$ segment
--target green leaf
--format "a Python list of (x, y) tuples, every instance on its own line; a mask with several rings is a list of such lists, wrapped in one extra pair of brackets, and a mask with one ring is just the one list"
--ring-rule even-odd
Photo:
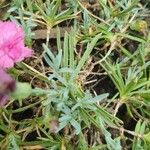
[(99, 39), (103, 38), (101, 34), (101, 33), (97, 35), (92, 39), (91, 43), (88, 43), (86, 50), (83, 55), (77, 66), (73, 75), (72, 76), (71, 80), (74, 80), (79, 73), (85, 63), (90, 56), (90, 54), (92, 51), (94, 47), (98, 41)]
[(75, 133), (78, 134), (81, 132), (81, 126), (80, 125), (76, 120), (72, 119), (70, 122), (71, 124), (75, 129), (76, 130)]
[(9, 141), (8, 145), (7, 150), (20, 150), (19, 146), (17, 142), (17, 140), (18, 136), (17, 136), (12, 133), (10, 133), (8, 137)]
[(107, 92), (106, 94), (102, 94), (94, 97), (94, 98), (89, 99), (85, 102), (92, 104), (92, 103), (96, 103), (101, 101), (108, 97), (109, 94)]
[(150, 143), (150, 132), (148, 132), (148, 133), (143, 135), (144, 139), (148, 142)]

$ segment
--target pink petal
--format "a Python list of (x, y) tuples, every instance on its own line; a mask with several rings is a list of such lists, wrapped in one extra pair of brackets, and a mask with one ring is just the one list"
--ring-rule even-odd
[(7, 102), (8, 101), (10, 92), (13, 92), (16, 88), (16, 84), (15, 80), (12, 79), (11, 76), (8, 75), (4, 70), (0, 68), (0, 107), (4, 106)]
[(0, 49), (0, 57), (4, 56), (5, 55), (4, 51)]
[(32, 53), (33, 53), (32, 50), (26, 47), (22, 47), (21, 50), (22, 52), (19, 58), (19, 59), (16, 60), (16, 62), (21, 61), (26, 58), (29, 57), (31, 57)]
[(0, 83), (0, 95), (2, 93), (6, 93), (10, 91), (14, 91), (15, 87), (15, 80), (12, 79), (11, 76), (10, 76), (2, 69), (0, 69), (0, 80), (1, 78)]
[(5, 105), (7, 102), (9, 98), (9, 96), (4, 94), (0, 94), (0, 107), (5, 106)]
[(4, 43), (5, 42), (9, 41), (16, 42), (16, 39), (24, 39), (24, 33), (21, 27), (16, 24), (16, 23), (9, 21), (4, 22), (0, 21), (0, 29), (2, 29), (1, 32), (0, 41), (0, 45)]
[(5, 68), (9, 68), (13, 67), (15, 62), (22, 61), (24, 58), (29, 57), (32, 55), (32, 50), (24, 46), (24, 33), (22, 28), (15, 23), (10, 21), (6, 21), (4, 22), (0, 21), (0, 29), (3, 29), (0, 32), (1, 33), (0, 38), (0, 67)]
[(14, 62), (9, 56), (5, 55), (1, 57), (0, 58), (0, 68), (10, 68), (14, 66)]
[(21, 48), (19, 47), (13, 46), (15, 47), (12, 47), (9, 51), (7, 55), (13, 60), (14, 60), (15, 63), (17, 59), (18, 60), (22, 54)]
[(1, 81), (0, 79), (0, 85), (6, 81), (8, 82), (13, 79), (4, 71), (4, 70), (0, 68), (0, 77)]

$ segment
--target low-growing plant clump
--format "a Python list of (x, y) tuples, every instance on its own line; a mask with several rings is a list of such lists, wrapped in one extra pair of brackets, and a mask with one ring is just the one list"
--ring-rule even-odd
[(4, 150), (150, 150), (150, 24), (150, 4), (149, 0), (2, 0), (0, 3), (0, 149)]

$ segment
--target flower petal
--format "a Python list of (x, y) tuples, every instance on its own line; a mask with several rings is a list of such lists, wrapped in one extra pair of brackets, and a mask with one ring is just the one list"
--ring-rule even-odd
[(20, 56), (16, 61), (16, 62), (21, 61), (26, 58), (31, 56), (33, 52), (32, 51), (32, 50), (26, 47), (22, 47), (21, 50), (22, 52)]
[(4, 94), (0, 94), (0, 107), (4, 106), (7, 102), (9, 98), (9, 96)]
[[(11, 84), (13, 83), (14, 84), (14, 81), (11, 76), (6, 73), (3, 69), (0, 68), (0, 87), (2, 86), (8, 87), (9, 84), (11, 86), (11, 89), (12, 89), (12, 85)], [(3, 92), (0, 90), (0, 93)], [(0, 88), (1, 89), (1, 88)]]
[(7, 102), (9, 98), (9, 94), (12, 92), (16, 89), (16, 81), (11, 78), (12, 77), (8, 75), (4, 70), (0, 68), (0, 80), (1, 78), (0, 83), (0, 107), (4, 106)]
[(0, 68), (4, 68), (2, 69), (6, 68), (10, 68), (14, 66), (14, 61), (7, 55), (3, 55), (5, 56), (0, 57)]
[(1, 33), (0, 40), (0, 67), (5, 68), (10, 68), (14, 66), (14, 63), (18, 62), (23, 60), (24, 58), (29, 57), (32, 55), (32, 50), (24, 46), (24, 34), (23, 30), (20, 26), (13, 22), (9, 21), (0, 21), (0, 29), (2, 29), (0, 33)]
[(10, 41), (15, 42), (19, 40), (17, 39), (22, 39), (23, 41), (24, 37), (24, 33), (21, 27), (15, 23), (10, 21), (6, 21), (4, 22), (0, 21), (0, 29), (2, 29), (1, 32), (0, 41), (0, 45), (1, 45), (5, 42)]

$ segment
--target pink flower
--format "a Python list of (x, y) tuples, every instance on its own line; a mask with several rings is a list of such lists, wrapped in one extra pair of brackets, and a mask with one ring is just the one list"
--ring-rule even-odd
[(30, 57), (32, 53), (32, 50), (26, 47), (25, 48), (24, 41), (24, 33), (22, 28), (15, 23), (10, 21), (4, 21), (6, 22), (0, 21), (0, 68), (10, 68), (14, 66), (14, 63), (21, 61), (25, 58), (28, 57)]
[(0, 107), (4, 106), (7, 102), (9, 98), (9, 94), (14, 91), (16, 87), (16, 83), (15, 80), (14, 80), (2, 69), (0, 69)]
[(5, 94), (0, 94), (0, 107), (6, 106), (5, 105), (7, 102), (9, 98), (9, 95)]

